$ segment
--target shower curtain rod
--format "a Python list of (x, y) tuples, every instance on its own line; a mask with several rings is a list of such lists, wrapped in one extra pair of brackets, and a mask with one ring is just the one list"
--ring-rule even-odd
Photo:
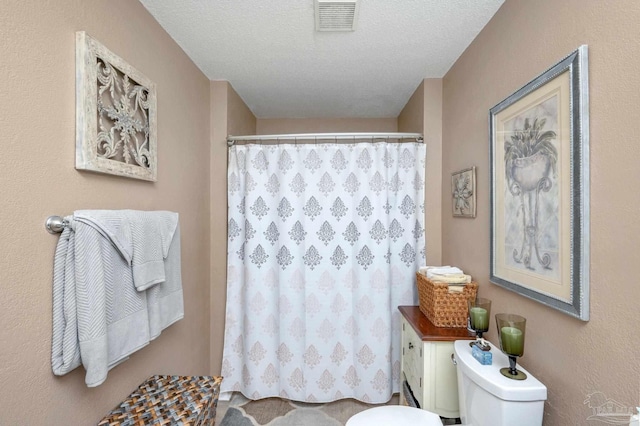
[(416, 142), (423, 143), (423, 135), (420, 133), (388, 133), (371, 132), (367, 133), (314, 133), (292, 134), (253, 135), (237, 136), (228, 135), (227, 139), (227, 143), (229, 147), (233, 146), (237, 141), (244, 141), (287, 140), (321, 140), (332, 139), (336, 141), (340, 139), (371, 139), (416, 139)]

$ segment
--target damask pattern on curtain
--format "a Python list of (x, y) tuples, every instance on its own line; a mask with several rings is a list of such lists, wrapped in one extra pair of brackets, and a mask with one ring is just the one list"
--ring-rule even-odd
[(349, 144), (287, 145), (249, 145), (229, 148), (228, 189), (228, 251), (227, 294), (222, 391), (239, 391), (253, 399), (277, 396), (299, 401), (323, 402), (352, 398), (371, 403), (385, 403), (400, 387), (400, 315), (396, 306), (416, 304), (415, 272), (424, 262), (424, 179), (425, 145), (417, 143), (363, 143)]

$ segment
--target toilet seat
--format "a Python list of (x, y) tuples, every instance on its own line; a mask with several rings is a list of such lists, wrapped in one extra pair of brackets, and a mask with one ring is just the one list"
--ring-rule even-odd
[(377, 407), (365, 410), (351, 417), (347, 422), (345, 426), (380, 426), (399, 425), (434, 426), (442, 426), (442, 423), (438, 415), (428, 411), (412, 407), (396, 405), (385, 406)]

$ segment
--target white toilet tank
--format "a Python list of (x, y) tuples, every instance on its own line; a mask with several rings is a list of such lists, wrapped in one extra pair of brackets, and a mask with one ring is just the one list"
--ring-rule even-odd
[(472, 426), (542, 426), (544, 402), (547, 398), (547, 390), (545, 386), (526, 370), (518, 365), (517, 368), (527, 374), (527, 379), (519, 381), (507, 378), (500, 373), (500, 369), (508, 366), (508, 358), (499, 349), (491, 345), (493, 365), (481, 365), (472, 355), (468, 340), (454, 342), (454, 351), (457, 369), (458, 390), (461, 420), (463, 425)]

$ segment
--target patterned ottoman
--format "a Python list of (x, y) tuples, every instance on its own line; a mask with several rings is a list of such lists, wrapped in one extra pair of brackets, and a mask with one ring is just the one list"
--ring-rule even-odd
[(213, 426), (215, 422), (216, 410), (219, 394), (219, 388), (223, 377), (199, 376), (153, 376), (141, 385), (118, 406), (99, 422), (98, 426), (123, 426), (170, 425)]

